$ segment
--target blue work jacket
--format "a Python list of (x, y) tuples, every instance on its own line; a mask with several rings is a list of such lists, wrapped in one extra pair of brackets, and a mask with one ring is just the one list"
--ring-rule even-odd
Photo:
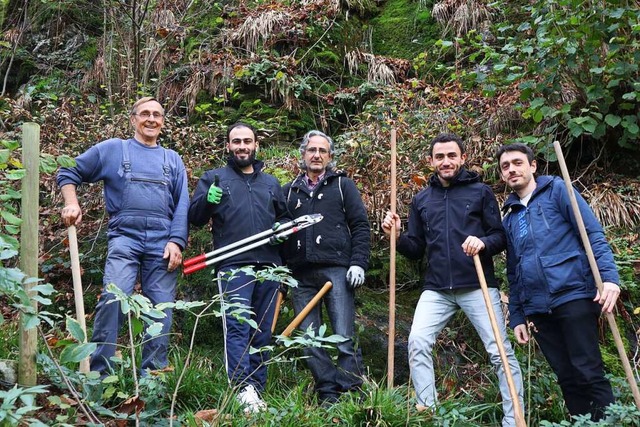
[[(525, 317), (534, 314), (548, 313), (560, 305), (573, 300), (584, 298), (594, 298), (596, 294), (595, 282), (572, 210), (568, 193), (561, 177), (541, 176), (535, 179), (537, 185), (527, 205), (523, 205), (515, 192), (509, 196), (503, 208), (506, 212), (503, 222), (507, 235), (507, 274), (510, 286), (509, 304), (511, 328), (525, 323)], [(585, 226), (603, 282), (619, 283), (619, 278), (611, 249), (606, 240), (603, 229), (585, 200), (574, 190)]]

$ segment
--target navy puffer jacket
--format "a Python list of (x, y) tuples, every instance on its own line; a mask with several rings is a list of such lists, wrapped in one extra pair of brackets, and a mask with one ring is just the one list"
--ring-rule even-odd
[(291, 183), (285, 185), (283, 189), (291, 215), (295, 218), (308, 214), (321, 213), (324, 219), (313, 226), (303, 229), (289, 238), (284, 247), (286, 263), (294, 270), (310, 263), (349, 267), (355, 265), (367, 270), (369, 264), (370, 246), (370, 228), (365, 207), (355, 183), (342, 172), (327, 171), (322, 181), (311, 192), (303, 180), (305, 175), (300, 175)]

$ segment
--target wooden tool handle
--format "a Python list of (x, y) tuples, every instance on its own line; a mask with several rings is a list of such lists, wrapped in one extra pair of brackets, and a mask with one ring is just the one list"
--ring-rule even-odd
[(284, 331), (281, 335), (284, 336), (290, 336), (294, 329), (300, 325), (300, 324), (308, 314), (317, 304), (320, 300), (332, 287), (332, 284), (329, 280), (320, 290), (314, 297), (294, 319)]
[[(77, 321), (80, 325), (85, 336), (85, 343), (87, 339), (86, 334), (86, 325), (82, 285), (81, 278), (81, 272), (79, 260), (79, 255), (76, 226), (72, 225), (68, 228), (68, 235), (72, 274)], [(89, 359), (85, 358), (80, 363), (80, 373), (88, 373), (90, 369), (89, 364)]]

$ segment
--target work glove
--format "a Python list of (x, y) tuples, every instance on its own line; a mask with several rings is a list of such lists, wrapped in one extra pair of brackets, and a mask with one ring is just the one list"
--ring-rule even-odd
[(351, 266), (346, 274), (346, 278), (350, 285), (354, 289), (358, 287), (364, 283), (365, 274), (364, 269), (358, 266)]
[(210, 187), (208, 191), (207, 197), (207, 201), (210, 203), (215, 204), (219, 204), (221, 200), (223, 191), (219, 186), (218, 188), (219, 180), (217, 174), (214, 179), (214, 182)]
[[(274, 235), (270, 237), (269, 241), (270, 245), (276, 245), (280, 244), (284, 242), (288, 239), (288, 235), (286, 236), (279, 236), (275, 234)], [(272, 227), (272, 231), (276, 232), (281, 225), (279, 222), (275, 222)]]

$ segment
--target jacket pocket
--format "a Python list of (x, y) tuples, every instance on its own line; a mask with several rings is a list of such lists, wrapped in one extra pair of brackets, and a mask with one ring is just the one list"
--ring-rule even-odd
[(584, 288), (585, 284), (584, 271), (582, 259), (582, 254), (578, 251), (572, 251), (551, 255), (541, 256), (540, 261), (549, 289), (552, 294), (574, 289)]
[[(326, 252), (326, 254), (332, 254), (332, 256), (341, 256), (346, 255), (347, 244), (348, 238), (348, 229), (338, 224), (326, 231), (331, 231), (330, 233), (326, 233), (323, 237), (327, 240), (324, 243), (324, 249)], [(316, 243), (318, 243), (318, 239), (316, 237)]]

